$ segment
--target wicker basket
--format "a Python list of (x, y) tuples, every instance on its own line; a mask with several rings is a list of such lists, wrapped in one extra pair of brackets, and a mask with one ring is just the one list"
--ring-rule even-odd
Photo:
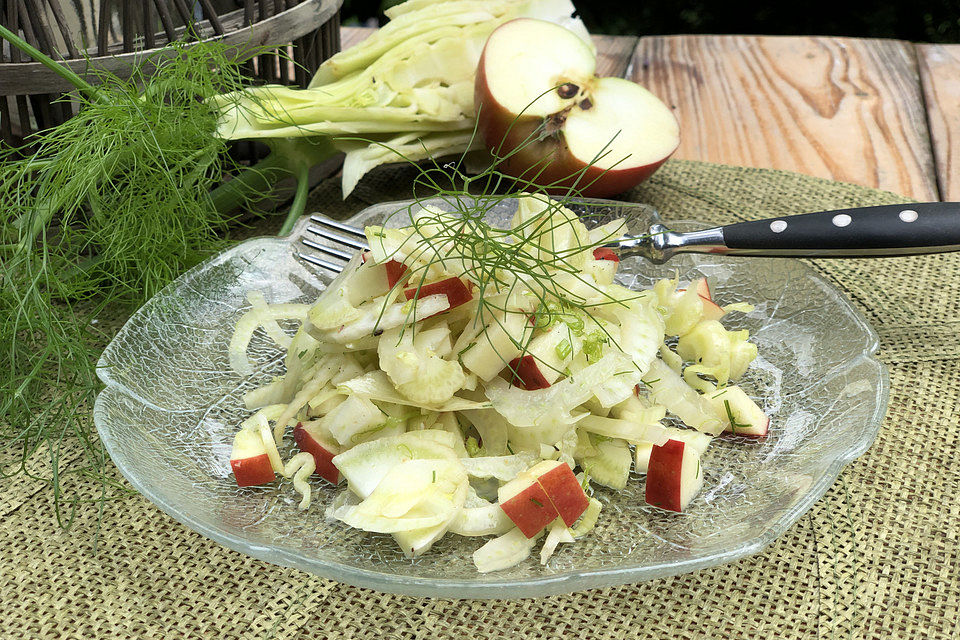
[[(80, 75), (91, 66), (124, 76), (134, 62), (171, 41), (184, 38), (218, 38), (237, 47), (264, 46), (272, 47), (245, 64), (247, 75), (268, 82), (306, 86), (319, 64), (339, 50), (339, 9), (343, 0), (6, 0), (0, 4), (0, 21), (40, 50), (67, 63)], [(5, 144), (19, 146), (27, 135), (61, 123), (74, 114), (76, 105), (61, 98), (74, 87), (43, 65), (31, 60), (4, 42), (0, 64), (0, 136)]]

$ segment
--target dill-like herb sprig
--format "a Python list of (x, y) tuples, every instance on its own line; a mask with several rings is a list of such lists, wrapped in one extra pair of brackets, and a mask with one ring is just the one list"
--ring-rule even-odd
[[(178, 275), (225, 245), (221, 235), (232, 218), (217, 211), (207, 193), (230, 167), (226, 143), (215, 135), (218, 110), (204, 99), (237, 90), (243, 85), (238, 64), (228, 46), (202, 41), (188, 46), (176, 43), (153, 58), (143, 60), (126, 80), (102, 71), (91, 71), (93, 80), (85, 80), (36, 51), (24, 50), (68, 79), (79, 90), (70, 98), (80, 104), (78, 114), (59, 126), (29, 138), (25, 148), (0, 150), (0, 443), (6, 455), (17, 449), (20, 459), (2, 470), (5, 475), (28, 471), (27, 462), (45, 448), (49, 469), (36, 477), (52, 485), (60, 526), (69, 527), (79, 498), (62, 493), (61, 482), (66, 474), (83, 474), (100, 481), (102, 499), (112, 492), (104, 472), (105, 456), (92, 431), (91, 411), (98, 386), (94, 363), (108, 335), (98, 330), (107, 315), (120, 316), (148, 298)], [(0, 35), (18, 46), (29, 46), (2, 26)], [(68, 466), (60, 463), (66, 454), (81, 458)]]
[[(600, 341), (621, 348), (593, 311), (606, 305), (627, 306), (630, 301), (645, 298), (643, 292), (629, 298), (615, 298), (580, 273), (569, 261), (573, 256), (610, 243), (613, 238), (603, 238), (591, 243), (578, 238), (573, 246), (557, 249), (544, 247), (536, 238), (553, 237), (571, 222), (553, 214), (581, 199), (579, 179), (606, 151), (607, 146), (579, 173), (564, 179), (561, 195), (551, 195), (561, 184), (537, 184), (538, 174), (530, 178), (518, 178), (501, 173), (498, 167), (509, 156), (536, 142), (539, 134), (535, 132), (517, 148), (502, 157), (494, 154), (491, 165), (473, 176), (465, 171), (465, 157), (441, 166), (435, 159), (423, 166), (410, 162), (421, 169), (414, 180), (412, 204), (393, 213), (383, 224), (388, 227), (393, 216), (402, 221), (401, 227), (430, 238), (415, 247), (407, 263), (420, 262), (409, 267), (395, 287), (413, 286), (417, 291), (425, 283), (431, 269), (438, 267), (462, 274), (474, 284), (479, 308), (472, 322), (485, 326), (495, 322), (504, 328), (504, 315), (512, 313), (522, 313), (503, 301), (516, 291), (532, 296), (537, 310), (534, 321), (543, 310), (569, 323), (590, 319), (599, 327), (596, 332), (597, 352)], [(500, 228), (490, 225), (490, 214), (502, 201), (531, 196), (540, 197), (546, 205), (543, 212), (510, 228)], [(588, 301), (558, 280), (559, 273), (565, 273), (599, 297)], [(425, 205), (440, 200), (451, 215), (418, 218), (413, 215)], [(578, 220), (590, 226), (605, 215), (588, 209), (578, 215)], [(509, 337), (524, 356), (535, 333), (529, 332), (522, 341)], [(407, 316), (415, 314), (416, 295)], [(551, 364), (540, 361), (541, 365), (553, 368)]]

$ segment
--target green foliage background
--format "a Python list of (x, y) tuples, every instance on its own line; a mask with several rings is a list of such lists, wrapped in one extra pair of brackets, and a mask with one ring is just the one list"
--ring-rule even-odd
[[(666, 34), (708, 34), (832, 35), (893, 38), (915, 41), (954, 43), (960, 42), (960, 0), (892, 0), (884, 2), (866, 0), (786, 2), (771, 2), (767, 0), (732, 0), (728, 2), (697, 0), (653, 0), (645, 2), (617, 0), (574, 0), (591, 32), (599, 34), (657, 35)], [(383, 21), (383, 9), (396, 4), (397, 0), (344, 0), (342, 14), (345, 24), (376, 26)]]

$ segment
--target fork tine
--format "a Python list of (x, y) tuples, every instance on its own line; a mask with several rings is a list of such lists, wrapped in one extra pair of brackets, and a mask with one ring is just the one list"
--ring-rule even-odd
[(366, 250), (369, 248), (366, 243), (354, 239), (341, 236), (320, 228), (312, 226), (308, 226), (306, 230), (311, 233), (325, 239), (359, 250)]
[(304, 245), (305, 245), (326, 254), (345, 260), (349, 260), (353, 257), (351, 254), (337, 249), (320, 244), (306, 238), (300, 239)]
[(365, 239), (365, 235), (364, 231), (358, 228), (317, 215), (311, 215), (311, 221), (340, 231), (346, 233), (360, 237)]
[(315, 256), (298, 251), (297, 255), (300, 259), (312, 264), (337, 273), (342, 272), (344, 266), (326, 261)]

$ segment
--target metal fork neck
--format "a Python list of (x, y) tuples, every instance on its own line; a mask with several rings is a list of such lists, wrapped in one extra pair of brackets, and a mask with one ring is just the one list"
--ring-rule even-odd
[(656, 264), (664, 263), (677, 253), (697, 253), (720, 254), (729, 252), (724, 241), (723, 230), (719, 227), (683, 233), (674, 232), (662, 224), (652, 224), (647, 235), (625, 237), (619, 244), (621, 258), (638, 256), (645, 258)]

